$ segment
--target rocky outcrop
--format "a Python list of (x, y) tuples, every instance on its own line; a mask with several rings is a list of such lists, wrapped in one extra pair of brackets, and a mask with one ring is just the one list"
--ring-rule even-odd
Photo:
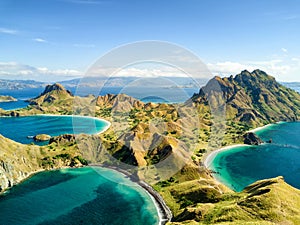
[(53, 137), (50, 138), (49, 143), (50, 144), (55, 143), (59, 145), (71, 144), (75, 144), (76, 143), (76, 139), (74, 134), (66, 134), (62, 135)]
[(251, 132), (246, 132), (248, 133), (244, 134), (243, 139), (244, 137), (244, 144), (251, 145), (259, 145), (263, 143), (264, 143), (263, 140), (260, 139), (255, 133)]
[(18, 100), (14, 98), (15, 97), (9, 96), (4, 96), (0, 95), (0, 102), (14, 102)]
[(96, 105), (100, 107), (111, 108), (115, 111), (126, 112), (130, 111), (132, 109), (139, 109), (143, 107), (144, 105), (144, 103), (132, 97), (125, 94), (108, 94), (106, 95), (97, 97), (96, 100)]
[(11, 111), (10, 113), (9, 111), (9, 116), (16, 117), (20, 116), (20, 114), (19, 113), (15, 111)]
[(33, 137), (34, 141), (39, 142), (49, 141), (51, 137), (50, 135), (44, 134), (39, 134), (37, 135), (36, 135)]
[(0, 144), (1, 148), (0, 155), (0, 190), (2, 191), (16, 184), (28, 176), (32, 173), (38, 171), (40, 168), (35, 158), (35, 154), (38, 150), (38, 146), (26, 146), (12, 141), (0, 135)]

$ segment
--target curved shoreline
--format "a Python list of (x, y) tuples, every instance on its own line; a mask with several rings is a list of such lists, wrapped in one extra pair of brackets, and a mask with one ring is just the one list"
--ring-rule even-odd
[(243, 144), (237, 144), (228, 146), (218, 149), (214, 150), (210, 152), (206, 155), (204, 155), (203, 160), (202, 159), (204, 166), (208, 169), (210, 169), (210, 166), (212, 162), (217, 155), (218, 154), (221, 152), (222, 152), (233, 149), (234, 148), (246, 146), (250, 146), (249, 145)]
[(32, 116), (45, 116), (45, 117), (49, 116), (56, 117), (54, 116), (69, 117), (73, 117), (84, 118), (88, 118), (100, 121), (105, 123), (106, 125), (100, 132), (94, 133), (98, 135), (99, 134), (103, 133), (109, 129), (111, 125), (111, 122), (108, 121), (102, 118), (95, 117), (91, 116), (73, 115), (67, 115), (51, 114), (37, 114), (35, 115), (29, 115)]
[[(172, 216), (172, 212), (171, 211), (166, 204), (160, 194), (155, 191), (150, 185), (145, 182), (138, 179), (126, 171), (122, 170), (121, 169), (116, 167), (106, 166), (95, 165), (91, 164), (90, 167), (96, 166), (113, 170), (122, 174), (126, 176), (133, 182), (137, 184), (146, 191), (147, 194), (149, 195), (155, 206), (159, 217), (159, 225), (164, 225), (171, 220)], [(100, 121), (105, 123), (107, 125), (99, 132), (95, 134), (100, 134), (106, 131), (111, 126), (110, 122), (101, 118), (94, 117), (90, 116), (72, 115), (67, 115), (47, 114), (38, 114), (34, 115), (28, 115), (31, 116), (45, 116), (45, 117), (49, 116), (75, 117), (88, 118)], [(47, 171), (43, 169), (41, 169), (28, 174), (25, 178), (21, 180), (13, 186), (17, 185), (27, 179), (38, 173), (45, 171)], [(56, 168), (53, 170), (61, 169), (63, 168)], [(9, 188), (3, 192), (4, 194), (7, 190), (11, 189)], [(71, 167), (62, 167), (65, 168), (73, 168)]]
[(259, 127), (252, 129), (246, 132), (246, 133), (250, 133), (250, 132), (254, 133), (258, 131), (260, 131), (272, 126), (277, 124), (284, 123), (283, 121), (279, 122), (269, 124)]
[[(230, 187), (215, 176), (212, 170), (211, 169), (211, 165), (214, 159), (219, 153), (233, 149), (239, 147), (244, 147), (249, 146), (251, 145), (243, 144), (235, 144), (227, 146), (217, 149), (213, 150), (203, 156), (202, 160), (203, 164), (207, 170), (208, 169), (211, 173), (212, 177), (218, 182), (223, 184), (229, 188), (231, 189)], [(246, 133), (253, 133), (264, 130), (265, 129), (277, 124), (285, 123), (285, 121), (280, 121), (278, 122), (269, 124), (246, 131)]]
[[(82, 168), (85, 167), (98, 167), (106, 169), (109, 169), (121, 174), (128, 178), (130, 181), (136, 184), (140, 187), (148, 194), (152, 201), (155, 206), (159, 219), (159, 224), (157, 225), (164, 225), (172, 219), (172, 213), (171, 211), (164, 201), (161, 195), (153, 189), (150, 185), (143, 181), (139, 180), (133, 175), (126, 171), (116, 167), (110, 166), (106, 166), (94, 164), (91, 164), (86, 166), (82, 166)], [(28, 175), (21, 180), (20, 180), (11, 187), (8, 188), (0, 192), (0, 196), (4, 194), (4, 195), (12, 188), (16, 186), (35, 175), (42, 172), (59, 170), (68, 168), (70, 169), (74, 169), (79, 168), (81, 167), (76, 167), (64, 166), (60, 168), (49, 169), (51, 170), (41, 169), (37, 170), (27, 174)]]
[(113, 170), (124, 175), (131, 181), (135, 183), (145, 190), (152, 200), (156, 208), (159, 218), (159, 225), (164, 225), (171, 220), (173, 216), (171, 211), (167, 205), (166, 204), (161, 195), (153, 189), (150, 185), (143, 181), (139, 179), (138, 178), (127, 171), (117, 167), (113, 166), (107, 166), (95, 164), (91, 164), (87, 166), (94, 167), (99, 167)]
[[(35, 114), (33, 115), (18, 116), (21, 117), (26, 117), (41, 116), (48, 117), (46, 116), (53, 117), (57, 116), (62, 117), (73, 117), (88, 118), (100, 121), (105, 123), (106, 125), (101, 131), (94, 134), (92, 135), (98, 135), (105, 132), (110, 128), (111, 124), (109, 121), (102, 118), (95, 117), (91, 116), (73, 115), (68, 115), (52, 114)], [(13, 116), (5, 116), (1, 115), (0, 118), (2, 117), (4, 118), (11, 117), (15, 117)]]
[[(241, 147), (250, 146), (246, 144), (234, 144), (232, 145), (227, 146), (217, 149), (213, 150), (203, 156), (202, 160), (204, 167), (210, 171), (211, 171), (211, 165), (214, 159), (219, 153), (233, 149), (239, 147)], [(283, 122), (275, 122), (277, 123), (273, 123), (269, 124), (259, 127), (252, 129), (246, 132), (247, 133), (255, 133), (255, 132), (263, 130), (273, 125), (278, 124)], [(211, 173), (212, 177), (218, 182), (223, 184), (229, 188), (232, 189), (228, 186), (214, 175), (215, 174)]]
[[(208, 169), (211, 164), (211, 163), (217, 154), (224, 151), (232, 149), (237, 147), (250, 146), (246, 144), (234, 144), (232, 145), (227, 146), (217, 149), (213, 150), (208, 153), (204, 155), (202, 161), (205, 167)], [(255, 132), (263, 130), (267, 128), (276, 124), (284, 123), (284, 121), (282, 121), (278, 122), (269, 124), (246, 131), (246, 133), (255, 133)]]

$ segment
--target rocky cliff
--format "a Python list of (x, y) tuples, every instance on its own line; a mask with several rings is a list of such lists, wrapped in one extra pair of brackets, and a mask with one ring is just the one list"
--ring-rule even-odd
[(200, 90), (199, 94), (193, 95), (193, 101), (198, 102), (207, 102), (207, 93), (217, 87), (221, 90), (226, 107), (227, 120), (246, 123), (254, 127), (279, 121), (294, 121), (299, 119), (300, 115), (300, 100), (299, 93), (280, 84), (271, 76), (260, 70), (256, 70), (251, 73), (245, 70), (234, 77), (232, 76), (225, 78), (216, 77)]
[(50, 169), (54, 169), (63, 167), (68, 166), (82, 166), (82, 161), (80, 157), (80, 154), (76, 146), (69, 146), (68, 150), (65, 150), (65, 146), (61, 147), (54, 143), (51, 145), (41, 147), (34, 145), (25, 145), (15, 142), (0, 135), (0, 193), (6, 189), (9, 188), (23, 180), (32, 174), (43, 170)]
[(262, 141), (255, 133), (251, 132), (246, 132), (248, 133), (244, 134), (243, 139), (244, 137), (244, 144), (251, 145), (259, 145), (263, 143), (263, 139)]
[(36, 156), (36, 152), (38, 152), (38, 146), (26, 146), (26, 147), (21, 144), (12, 141), (0, 135), (0, 144), (1, 148), (0, 155), (0, 191), (4, 190), (9, 187), (10, 187), (19, 182), (28, 176), (32, 173), (39, 171), (41, 168), (38, 163)]

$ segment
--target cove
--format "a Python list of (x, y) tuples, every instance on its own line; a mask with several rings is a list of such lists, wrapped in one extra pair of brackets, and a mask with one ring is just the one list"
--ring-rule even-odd
[[(91, 117), (77, 116), (70, 116), (40, 115), (35, 116), (13, 117), (0, 117), (0, 134), (8, 138), (20, 143), (27, 144), (34, 142), (32, 138), (27, 137), (32, 137), (38, 134), (47, 134), (51, 136), (57, 136), (63, 134), (77, 134), (81, 133), (90, 134), (94, 134), (105, 131), (110, 125), (107, 121)], [(41, 145), (49, 143), (47, 142), (38, 142)]]
[(250, 184), (258, 180), (276, 177), (277, 176), (283, 176), (287, 183), (299, 189), (300, 189), (300, 141), (299, 137), (300, 129), (300, 122), (288, 122), (286, 123), (280, 123), (268, 126), (255, 132), (259, 137), (265, 141), (272, 139), (272, 143), (268, 143), (257, 146), (240, 146), (231, 148), (217, 153), (208, 164), (210, 169), (216, 172), (213, 176), (217, 179), (235, 191), (241, 191)]
[(86, 168), (66, 169), (42, 172), (35, 175), (16, 186), (0, 197), (0, 224), (28, 225), (41, 224), (39, 225), (62, 224), (104, 224), (153, 225), (159, 223), (159, 217), (155, 205), (146, 191), (136, 184), (132, 182), (121, 174), (113, 170), (96, 167), (84, 167)]

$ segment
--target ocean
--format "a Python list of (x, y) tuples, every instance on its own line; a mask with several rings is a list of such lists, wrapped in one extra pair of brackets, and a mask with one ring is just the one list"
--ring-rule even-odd
[(272, 143), (268, 143), (257, 146), (249, 146), (235, 147), (228, 150), (222, 151), (217, 154), (210, 165), (210, 169), (216, 172), (215, 177), (229, 187), (236, 191), (242, 191), (247, 186), (258, 180), (279, 176), (283, 176), (286, 182), (296, 188), (300, 189), (300, 141), (299, 137), (300, 129), (300, 122), (288, 122), (284, 123), (280, 123), (268, 126), (267, 127), (256, 132), (257, 135), (265, 141), (272, 139)]
[[(78, 89), (75, 87), (68, 87), (67, 89), (73, 93), (79, 96), (86, 96), (90, 94), (99, 95), (112, 94), (116, 94), (123, 93), (138, 99), (146, 103), (150, 102), (159, 103), (176, 103), (183, 102), (189, 99), (195, 93), (199, 93), (199, 88), (192, 87), (190, 88), (184, 88), (170, 87), (166, 88), (158, 87), (144, 87), (138, 86), (132, 87), (104, 87), (101, 89), (94, 87), (85, 87)], [(43, 92), (44, 88), (34, 88), (30, 89), (22, 89), (16, 90), (4, 89), (0, 89), (0, 95), (9, 95), (17, 99), (17, 102), (10, 102), (0, 103), (0, 108), (7, 110), (11, 110), (26, 107), (28, 104), (26, 100), (36, 97)], [(284, 83), (284, 85), (293, 89), (300, 93), (300, 87), (293, 85), (289, 83)]]
[(30, 89), (11, 90), (9, 89), (0, 89), (0, 95), (8, 95), (13, 97), (17, 99), (19, 101), (13, 102), (0, 102), (0, 108), (7, 110), (22, 108), (26, 107), (28, 104), (29, 103), (25, 102), (27, 100), (36, 97), (42, 93), (44, 89), (42, 88), (32, 88)]
[[(39, 116), (13, 117), (0, 117), (0, 134), (8, 138), (20, 143), (27, 144), (34, 143), (33, 136), (40, 134), (46, 134), (52, 136), (57, 136), (63, 134), (78, 134), (82, 133), (89, 134), (95, 134), (100, 132), (106, 129), (109, 124), (108, 122), (94, 118), (86, 117), (74, 116), (50, 116), (43, 115)], [(43, 145), (48, 144), (48, 140), (44, 142), (35, 142), (35, 144)]]
[[(90, 94), (99, 95), (124, 93), (140, 100), (146, 103), (148, 102), (161, 103), (174, 103), (183, 102), (189, 99), (194, 93), (198, 93), (200, 89), (192, 88), (165, 88), (137, 87), (133, 88), (111, 87), (105, 87), (100, 90), (97, 88), (82, 88), (78, 90), (74, 87), (68, 88), (71, 92), (79, 96), (86, 96)], [(4, 89), (0, 89), (0, 95), (8, 95), (13, 97), (17, 99), (17, 102), (0, 102), (0, 108), (7, 110), (11, 110), (25, 107), (29, 104), (25, 101), (38, 96), (43, 92), (44, 88), (33, 88), (31, 89), (10, 90)]]
[(5, 194), (0, 196), (0, 224), (7, 225), (66, 225), (76, 224), (77, 225), (105, 224), (110, 225), (153, 225), (159, 223), (159, 218), (157, 210), (152, 200), (146, 191), (119, 173), (111, 170), (100, 168), (84, 167), (86, 168), (66, 169), (42, 172), (35, 175), (14, 187)]

